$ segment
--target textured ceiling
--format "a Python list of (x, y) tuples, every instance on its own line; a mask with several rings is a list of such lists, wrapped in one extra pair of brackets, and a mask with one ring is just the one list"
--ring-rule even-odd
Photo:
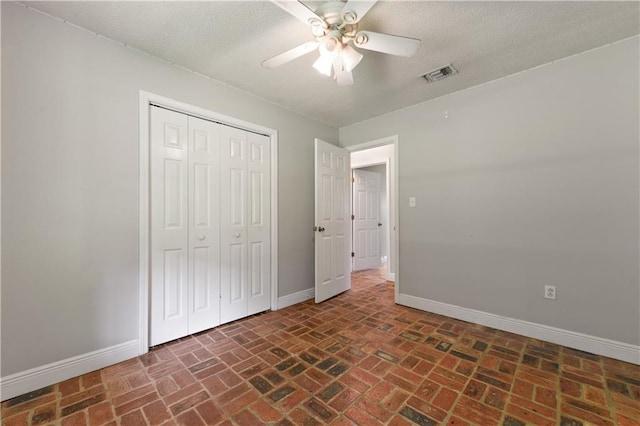
[[(107, 37), (195, 71), (336, 127), (360, 121), (501, 77), (640, 33), (640, 2), (492, 2), (380, 1), (361, 22), (359, 28), (422, 39), (422, 44), (413, 58), (397, 57), (363, 50), (365, 57), (354, 71), (354, 86), (337, 86), (333, 80), (316, 72), (311, 66), (318, 53), (312, 53), (272, 70), (261, 67), (261, 61), (312, 39), (309, 28), (269, 1), (147, 2), (45, 1), (25, 4)], [(446, 80), (429, 84), (417, 76), (451, 62), (461, 73)], [(322, 2), (305, 1), (312, 9)]]

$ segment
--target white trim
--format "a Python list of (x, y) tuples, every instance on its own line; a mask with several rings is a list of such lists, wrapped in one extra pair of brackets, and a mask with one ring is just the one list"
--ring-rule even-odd
[(146, 92), (140, 91), (139, 117), (140, 123), (139, 129), (140, 133), (139, 146), (139, 211), (140, 215), (139, 220), (139, 334), (139, 355), (147, 353), (149, 348), (149, 270), (150, 266), (149, 261), (149, 228), (150, 224), (149, 215), (149, 202), (150, 198), (149, 189), (149, 140), (150, 136), (149, 123), (149, 110), (150, 96)]
[(370, 141), (344, 147), (343, 148), (350, 152), (359, 151), (363, 150), (382, 146), (397, 143), (398, 139), (397, 134), (389, 136)]
[(625, 343), (562, 329), (493, 314), (436, 301), (399, 293), (396, 303), (413, 308), (454, 318), (533, 338), (592, 353), (640, 365), (640, 346)]
[[(392, 179), (390, 175), (391, 169), (392, 157), (385, 157), (384, 160), (366, 161), (355, 165), (351, 164), (352, 177), (354, 170), (375, 165), (385, 165), (385, 183), (387, 214), (387, 220), (385, 224), (386, 234), (386, 240), (388, 243), (387, 251), (388, 249), (387, 266), (387, 275), (386, 279), (390, 281), (394, 281), (395, 274), (390, 272), (390, 267), (392, 261), (395, 267), (395, 253), (392, 253), (391, 247), (392, 225), (391, 213), (393, 202), (391, 195), (390, 186)], [(352, 220), (352, 232), (351, 251), (355, 253), (355, 239), (354, 224)], [(354, 213), (354, 198), (353, 189), (354, 185), (352, 182), (351, 189), (351, 212)], [(355, 259), (351, 258), (351, 270), (354, 271), (355, 263)]]
[(278, 296), (278, 223), (278, 161), (278, 134), (276, 130), (270, 135), (271, 143), (271, 161), (270, 165), (271, 173), (271, 195), (270, 199), (271, 205), (271, 310), (275, 310), (279, 309)]
[(138, 340), (132, 340), (127, 342), (73, 357), (0, 378), (0, 400), (5, 400), (75, 377), (136, 357), (140, 346)]
[(303, 290), (292, 294), (280, 297), (277, 299), (277, 303), (278, 309), (285, 308), (314, 298), (315, 294), (315, 288), (311, 288), (309, 289)]
[(141, 90), (139, 96), (139, 123), (140, 127), (139, 142), (140, 219), (139, 244), (140, 255), (139, 264), (140, 311), (139, 320), (139, 355), (148, 352), (149, 346), (149, 244), (149, 128), (149, 105), (153, 104), (194, 116), (269, 136), (271, 144), (270, 160), (271, 178), (271, 310), (277, 309), (278, 279), (278, 183), (277, 162), (278, 146), (278, 132), (273, 129), (211, 111), (185, 103)]
[[(388, 280), (395, 282), (394, 289), (394, 293), (395, 303), (398, 303), (399, 291), (400, 286), (399, 279), (399, 267), (400, 263), (399, 250), (399, 237), (400, 233), (399, 218), (399, 158), (398, 154), (399, 146), (399, 139), (397, 134), (389, 136), (355, 145), (344, 147), (350, 152), (355, 152), (387, 145), (393, 145), (394, 149), (392, 158), (387, 158), (387, 179), (393, 178), (393, 182), (390, 182), (389, 186), (393, 186), (393, 191), (388, 191), (389, 211), (389, 218), (390, 226), (388, 227), (390, 235), (389, 238), (389, 256), (394, 265), (394, 274), (388, 268)], [(391, 233), (391, 225), (395, 228), (395, 232)], [(389, 173), (389, 166), (393, 169), (393, 173)], [(395, 236), (392, 242), (391, 235)], [(393, 196), (389, 197), (392, 192)]]
[[(0, 104), (0, 177), (2, 176), (1, 169), (2, 160), (1, 156), (2, 150), (2, 120), (1, 101)], [(1, 244), (0, 245), (0, 290), (2, 289), (2, 278), (1, 268), (2, 263)], [(2, 201), (1, 190), (2, 186), (0, 181), (0, 217), (2, 216), (2, 212), (1, 199)], [(0, 51), (0, 83), (2, 80), (1, 76), (2, 64), (2, 55)], [(0, 222), (0, 241), (2, 241), (2, 232), (1, 219)], [(2, 8), (0, 5), (0, 22), (2, 22)], [(2, 45), (2, 41), (1, 30), (0, 33), (0, 46)], [(1, 333), (2, 328), (0, 325), (0, 342), (2, 342)], [(1, 300), (2, 298), (1, 296), (2, 292), (0, 291), (0, 306), (2, 306)], [(2, 395), (1, 386), (0, 388), (0, 401)], [(0, 86), (0, 99), (2, 90)], [(1, 325), (1, 319), (0, 322)]]

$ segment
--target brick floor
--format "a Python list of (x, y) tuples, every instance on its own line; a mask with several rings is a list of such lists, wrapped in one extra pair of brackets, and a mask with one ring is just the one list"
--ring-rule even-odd
[(523, 425), (640, 424), (640, 366), (630, 364), (393, 304), (393, 283), (385, 282), (382, 270), (355, 272), (351, 291), (316, 306), (311, 300), (276, 312), (263, 313), (157, 347), (146, 355), (3, 402), (2, 425), (83, 425), (208, 424), (247, 425), (270, 424), (289, 425), (354, 424), (425, 425), (438, 424)]

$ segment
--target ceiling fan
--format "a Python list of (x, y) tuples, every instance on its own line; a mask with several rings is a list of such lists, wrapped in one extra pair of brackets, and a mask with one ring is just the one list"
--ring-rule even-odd
[(368, 11), (375, 5), (378, 1), (355, 0), (331, 1), (321, 4), (314, 12), (301, 2), (293, 0), (270, 0), (275, 4), (295, 17), (311, 27), (311, 32), (316, 40), (307, 42), (267, 60), (261, 64), (266, 68), (274, 68), (313, 51), (317, 48), (320, 53), (319, 58), (314, 62), (313, 67), (323, 74), (329, 76), (333, 75), (338, 85), (346, 85), (353, 84), (353, 77), (352, 72), (364, 56), (352, 46), (365, 49), (395, 55), (409, 57), (416, 52), (420, 44), (420, 40), (416, 39), (369, 31), (358, 31), (358, 24)]

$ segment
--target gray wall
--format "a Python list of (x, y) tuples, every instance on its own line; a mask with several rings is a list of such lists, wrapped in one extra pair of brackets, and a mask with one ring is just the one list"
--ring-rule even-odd
[[(637, 37), (503, 79), (340, 129), (341, 145), (348, 146), (394, 134), (399, 136), (400, 293), (636, 345), (640, 342), (639, 232), (639, 42)], [(557, 285), (557, 301), (543, 299), (543, 285)], [(417, 208), (408, 208), (408, 197), (417, 196)]]
[(138, 338), (138, 168), (138, 119), (139, 89), (279, 130), (279, 296), (290, 294), (313, 286), (313, 138), (337, 142), (338, 130), (278, 107), (241, 92), (197, 76), (15, 4), (2, 1), (2, 313), (2, 376), (132, 340)]
[[(381, 223), (383, 223), (385, 227), (389, 225), (388, 211), (386, 191), (386, 164), (380, 164), (378, 165), (363, 167), (358, 167), (358, 169), (378, 173), (381, 175), (380, 182), (381, 186), (380, 195), (380, 209)], [(387, 228), (382, 228), (380, 242), (380, 249), (381, 257), (387, 257), (387, 261), (389, 254), (388, 248), (387, 233)]]

